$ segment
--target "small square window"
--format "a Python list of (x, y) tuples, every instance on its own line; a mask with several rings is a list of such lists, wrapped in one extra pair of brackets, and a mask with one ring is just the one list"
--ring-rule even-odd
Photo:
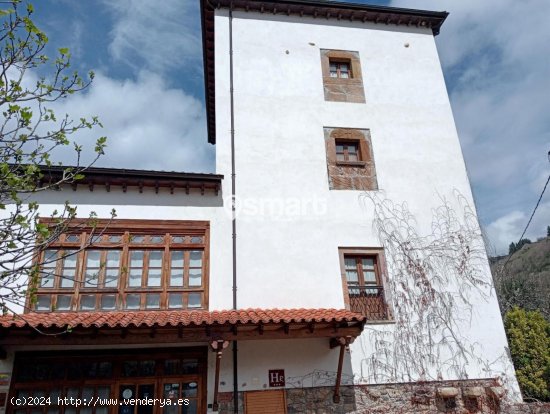
[(335, 78), (347, 79), (352, 78), (351, 63), (349, 60), (345, 61), (337, 61), (330, 59), (329, 61), (330, 77)]
[(325, 141), (327, 160), (327, 167), (329, 186), (330, 190), (355, 190), (370, 191), (378, 189), (375, 167), (369, 130), (360, 129), (338, 128), (324, 128)]
[(346, 161), (351, 162), (361, 161), (361, 158), (359, 148), (359, 141), (349, 141), (335, 140), (336, 154), (336, 160), (344, 162)]

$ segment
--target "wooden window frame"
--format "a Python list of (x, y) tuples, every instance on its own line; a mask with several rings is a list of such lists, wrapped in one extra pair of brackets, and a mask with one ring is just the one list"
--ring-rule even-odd
[[(89, 226), (89, 220), (76, 219), (71, 221), (67, 231), (56, 241), (50, 244), (40, 255), (40, 262), (44, 259), (46, 251), (57, 250), (63, 252), (68, 249), (76, 251), (76, 271), (74, 286), (62, 288), (60, 284), (63, 261), (59, 252), (55, 268), (54, 282), (52, 287), (40, 287), (41, 277), (37, 282), (35, 295), (50, 295), (50, 310), (36, 310), (36, 305), (27, 297), (26, 312), (31, 311), (47, 312), (53, 310), (57, 312), (68, 311), (97, 311), (101, 312), (119, 310), (131, 311), (144, 310), (157, 310), (208, 309), (209, 295), (209, 221), (150, 220), (129, 220), (125, 219), (95, 220), (93, 226)], [(118, 280), (117, 287), (104, 287), (106, 271), (105, 260), (109, 251), (120, 251)], [(148, 264), (148, 256), (150, 251), (162, 251), (160, 286), (147, 286)], [(86, 269), (88, 253), (96, 250), (101, 252), (98, 286), (85, 286)], [(182, 251), (184, 255), (183, 286), (170, 286), (171, 254), (175, 251)], [(132, 251), (143, 251), (141, 286), (129, 287), (130, 255)], [(202, 251), (201, 276), (201, 286), (189, 286), (190, 253), (194, 251)], [(70, 310), (57, 310), (57, 300), (60, 295), (72, 295)], [(95, 309), (81, 310), (82, 299), (84, 295), (95, 295)], [(115, 295), (115, 309), (101, 309), (102, 295)], [(140, 301), (139, 309), (127, 309), (126, 304), (129, 293), (139, 295)], [(147, 294), (160, 294), (159, 307), (147, 308)], [(181, 294), (182, 307), (169, 308), (170, 294)], [(189, 294), (200, 294), (200, 307), (189, 307)], [(40, 219), (41, 223), (55, 225), (50, 219)], [(76, 234), (80, 235), (78, 241), (68, 241)], [(114, 242), (110, 240), (114, 235), (121, 240)], [(163, 236), (161, 242), (154, 236)], [(143, 241), (137, 241), (143, 236)]]
[[(352, 79), (354, 78), (353, 73), (353, 68), (352, 64), (351, 59), (345, 59), (339, 58), (341, 59), (330, 58), (329, 56), (329, 76), (333, 79), (337, 78), (338, 79)], [(344, 64), (348, 66), (348, 77), (346, 78), (342, 76), (341, 69), (341, 65), (345, 65)], [(332, 74), (332, 70), (330, 68), (333, 64), (336, 65), (336, 77), (330, 76)]]
[(340, 247), (338, 250), (342, 285), (345, 307), (347, 310), (351, 310), (350, 301), (350, 296), (349, 287), (346, 274), (345, 258), (354, 257), (357, 261), (363, 258), (374, 258), (375, 275), (377, 284), (365, 283), (362, 267), (356, 262), (358, 269), (358, 280), (359, 286), (371, 285), (377, 288), (382, 288), (383, 292), (383, 298), (387, 311), (387, 319), (367, 319), (367, 323), (378, 323), (382, 324), (387, 323), (394, 323), (392, 311), (390, 305), (389, 295), (384, 282), (387, 276), (387, 270), (384, 249), (379, 247)]
[[(366, 146), (365, 148), (366, 143), (362, 143), (362, 140), (359, 138), (355, 139), (343, 138), (334, 137), (335, 159), (337, 165), (347, 165), (364, 167), (366, 165), (367, 151)], [(357, 148), (357, 160), (349, 160), (349, 151), (348, 147), (352, 145)], [(338, 160), (338, 155), (337, 148), (340, 144), (344, 146), (344, 160)]]
[[(194, 399), (197, 403), (197, 413), (206, 412), (207, 401), (208, 357), (208, 351), (206, 347), (194, 346), (179, 348), (142, 348), (136, 349), (80, 350), (16, 352), (14, 360), (13, 373), (9, 391), (9, 398), (16, 397), (19, 391), (25, 391), (33, 394), (38, 391), (44, 391), (49, 394), (52, 390), (60, 390), (62, 398), (67, 396), (67, 390), (71, 388), (76, 389), (104, 387), (110, 389), (109, 398), (117, 398), (120, 386), (124, 384), (130, 384), (151, 383), (155, 384), (155, 394), (150, 398), (164, 398), (163, 386), (167, 383), (182, 383), (192, 381), (198, 383), (197, 397), (180, 397)], [(23, 380), (18, 377), (25, 367), (22, 361), (30, 361), (39, 364), (57, 364), (65, 367), (63, 379)], [(96, 362), (107, 362), (111, 364), (112, 371), (110, 377), (99, 377), (90, 379), (83, 376), (73, 379), (69, 378), (69, 367), (82, 363), (93, 363)], [(155, 372), (151, 375), (124, 376), (123, 362), (132, 361), (151, 361), (155, 361)], [(197, 360), (197, 373), (167, 373), (165, 366), (167, 360)], [(48, 408), (55, 406), (62, 407), (52, 401), (52, 405), (39, 406), (35, 405), (17, 406), (8, 403), (5, 413), (12, 414), (19, 411), (29, 414), (39, 411), (44, 414), (48, 414)], [(157, 403), (152, 409), (153, 414), (162, 414), (162, 408)], [(108, 413), (118, 413), (118, 406), (108, 406)], [(94, 414), (100, 405), (92, 406)], [(182, 405), (178, 411), (183, 412)], [(180, 395), (182, 390), (180, 386)]]

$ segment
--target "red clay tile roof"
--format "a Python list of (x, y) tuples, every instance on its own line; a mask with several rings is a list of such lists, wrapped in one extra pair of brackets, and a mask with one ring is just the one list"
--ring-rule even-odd
[(248, 324), (269, 323), (352, 322), (363, 322), (367, 319), (362, 315), (347, 310), (335, 309), (244, 309), (242, 310), (208, 311), (147, 311), (85, 312), (49, 313), (30, 313), (18, 316), (11, 315), (0, 317), (0, 326), (6, 328), (12, 327), (61, 328), (68, 326), (72, 328), (81, 327), (85, 328), (96, 327), (122, 328), (127, 327), (150, 327), (205, 326), (209, 325), (236, 324), (244, 325)]

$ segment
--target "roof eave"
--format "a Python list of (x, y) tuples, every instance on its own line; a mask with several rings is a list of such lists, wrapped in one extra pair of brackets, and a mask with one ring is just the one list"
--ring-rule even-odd
[(231, 8), (235, 10), (243, 10), (263, 13), (268, 11), (273, 14), (321, 17), (336, 19), (348, 19), (352, 21), (372, 22), (377, 23), (424, 27), (431, 29), (434, 36), (438, 34), (443, 23), (448, 16), (448, 12), (444, 12), (389, 7), (340, 2), (313, 0), (266, 0), (262, 1), (252, 0), (201, 0), (201, 21), (203, 41), (203, 54), (205, 89), (205, 99), (207, 115), (207, 125), (208, 143), (216, 144), (215, 88), (214, 33), (214, 8)]

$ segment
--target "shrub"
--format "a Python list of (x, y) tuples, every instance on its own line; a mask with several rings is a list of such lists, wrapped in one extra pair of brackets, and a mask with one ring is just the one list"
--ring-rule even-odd
[(514, 308), (506, 313), (504, 321), (512, 358), (521, 390), (525, 398), (532, 398), (545, 401), (550, 401), (550, 323), (546, 321), (539, 311), (526, 311), (518, 307)]

